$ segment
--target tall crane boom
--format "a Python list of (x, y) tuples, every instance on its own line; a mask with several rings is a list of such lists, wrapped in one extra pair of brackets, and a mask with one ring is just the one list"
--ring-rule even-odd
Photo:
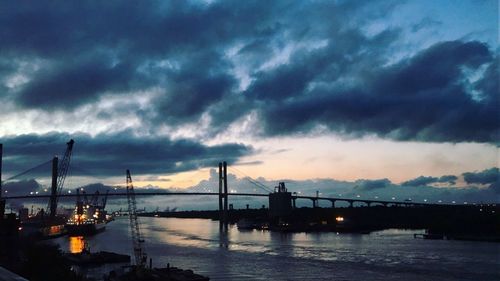
[(143, 252), (142, 244), (144, 241), (141, 236), (137, 214), (137, 210), (134, 190), (131, 176), (129, 170), (126, 170), (126, 189), (128, 204), (128, 209), (130, 224), (131, 234), (133, 245), (134, 254), (135, 262), (138, 267), (144, 267), (146, 263), (147, 258), (146, 253)]
[(57, 162), (57, 158), (54, 159), (55, 163), (55, 167), (57, 167), (57, 171), (55, 176), (57, 177), (57, 181), (55, 182), (56, 186), (56, 192), (53, 193), (50, 199), (48, 208), (50, 209), (50, 216), (55, 217), (57, 208), (58, 198), (61, 193), (67, 173), (68, 172), (74, 143), (74, 141), (72, 138), (67, 144), (67, 148), (65, 152), (64, 156), (59, 165)]
[(67, 148), (58, 170), (58, 178), (57, 183), (58, 191), (58, 195), (61, 194), (61, 193), (67, 173), (69, 169), (70, 162), (72, 154), (73, 144), (74, 146), (74, 141), (72, 138), (67, 144)]

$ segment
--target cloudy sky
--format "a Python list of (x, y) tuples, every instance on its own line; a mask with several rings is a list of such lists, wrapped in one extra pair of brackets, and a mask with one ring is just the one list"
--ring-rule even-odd
[(485, 188), (498, 182), (499, 106), (499, 58), (498, 1), (453, 1), (207, 1), (70, 1), (3, 2), (0, 6), (0, 139), (4, 145), (4, 175), (12, 175), (50, 159), (55, 154), (63, 154), (68, 139), (75, 138), (74, 175), (92, 175), (96, 181), (112, 184), (123, 183), (125, 169), (130, 168), (139, 186), (188, 187), (211, 177), (210, 170), (223, 160), (249, 176), (274, 181), (286, 179), (304, 182), (317, 179), (358, 182), (358, 188), (367, 182), (377, 185), (424, 186), (445, 184), (458, 188), (470, 186)]

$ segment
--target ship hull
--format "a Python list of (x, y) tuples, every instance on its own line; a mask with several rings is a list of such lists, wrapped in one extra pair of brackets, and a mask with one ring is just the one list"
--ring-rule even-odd
[(71, 224), (66, 224), (66, 230), (69, 236), (83, 236), (94, 235), (101, 232), (105, 230), (105, 223), (97, 223), (93, 224), (81, 224), (77, 225)]

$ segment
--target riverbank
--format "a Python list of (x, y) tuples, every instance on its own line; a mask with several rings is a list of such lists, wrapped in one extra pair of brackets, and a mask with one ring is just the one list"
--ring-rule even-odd
[[(413, 238), (413, 233), (424, 233), (424, 230), (401, 230), (393, 229), (373, 232), (369, 234), (324, 232), (290, 232), (247, 230), (239, 230), (236, 225), (230, 224), (227, 232), (220, 232), (218, 221), (207, 219), (188, 219), (149, 217), (139, 217), (145, 241), (145, 251), (153, 260), (153, 267), (165, 267), (169, 262), (171, 266), (192, 270), (196, 273), (221, 281), (228, 280), (341, 280), (358, 281), (369, 280), (380, 281), (421, 280), (462, 281), (478, 280), (487, 281), (500, 280), (497, 261), (500, 244), (493, 243), (447, 240), (422, 240)], [(128, 217), (116, 217), (104, 233), (89, 238), (87, 242), (94, 251), (108, 251), (126, 254), (133, 253), (128, 241)], [(58, 237), (58, 242), (65, 251), (71, 248), (70, 240)], [(97, 269), (91, 269), (94, 276), (101, 277), (103, 272)]]
[[(290, 215), (277, 218), (270, 217), (267, 209), (233, 209), (228, 211), (228, 223), (236, 223), (244, 221), (254, 224), (251, 228), (258, 229), (264, 227), (269, 230), (299, 232), (340, 232), (367, 233), (378, 230), (389, 229), (425, 229), (430, 233), (438, 233), (457, 240), (472, 240), (500, 242), (500, 207), (491, 205), (487, 206), (461, 206), (451, 205), (449, 206), (400, 207), (397, 206), (389, 207), (382, 206), (347, 208), (299, 208), (293, 209)], [(219, 220), (219, 210), (202, 211), (152, 212), (139, 214), (140, 216), (151, 217), (199, 218)]]

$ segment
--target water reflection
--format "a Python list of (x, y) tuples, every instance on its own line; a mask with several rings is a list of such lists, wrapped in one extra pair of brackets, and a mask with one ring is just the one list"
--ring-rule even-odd
[(229, 246), (229, 233), (226, 228), (225, 230), (221, 229), (220, 231), (219, 229), (219, 247), (226, 248), (230, 247)]
[[(154, 266), (163, 267), (168, 263), (174, 266), (193, 270), (198, 273), (210, 276), (212, 280), (374, 280), (378, 281), (423, 280), (439, 280), (452, 281), (457, 280), (457, 276), (465, 276), (459, 280), (500, 280), (498, 270), (498, 256), (500, 245), (477, 242), (426, 240), (413, 239), (414, 230), (388, 230), (365, 235), (354, 234), (318, 233), (285, 233), (265, 231), (240, 231), (234, 226), (230, 226), (227, 232), (219, 232), (218, 221), (195, 219), (155, 218), (141, 217), (141, 225), (144, 230), (146, 252), (153, 260)], [(130, 239), (128, 219), (118, 218), (107, 226), (105, 232), (91, 237), (67, 237), (55, 239), (65, 249), (75, 252), (81, 251), (87, 241), (94, 250), (111, 251), (126, 254), (133, 254), (132, 244)], [(94, 273), (99, 278), (107, 268)], [(450, 273), (450, 277), (444, 275), (443, 268)]]
[(81, 253), (85, 247), (86, 243), (85, 238), (82, 236), (69, 236), (69, 251), (74, 254), (77, 253)]

